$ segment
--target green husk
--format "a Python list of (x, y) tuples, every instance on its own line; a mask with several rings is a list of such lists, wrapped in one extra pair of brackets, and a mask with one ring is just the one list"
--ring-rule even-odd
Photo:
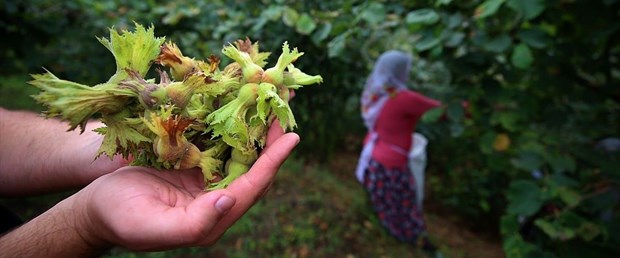
[[(117, 67), (116, 72), (106, 82), (91, 86), (60, 79), (50, 72), (34, 75), (31, 84), (42, 91), (33, 98), (47, 107), (46, 117), (58, 117), (69, 122), (69, 131), (80, 127), (83, 132), (88, 121), (95, 118), (101, 120), (105, 126), (94, 130), (105, 137), (97, 155), (132, 157), (132, 164), (160, 169), (185, 169), (198, 167), (202, 170), (207, 190), (225, 188), (251, 167), (260, 151), (265, 145), (268, 128), (275, 119), (279, 120), (283, 129), (292, 130), (296, 127), (295, 119), (288, 103), (288, 91), (305, 85), (322, 82), (322, 77), (307, 75), (291, 64), (304, 54), (295, 49), (291, 51), (286, 41), (282, 47), (282, 52), (275, 66), (263, 71), (270, 52), (260, 52), (258, 43), (253, 43), (248, 39), (236, 41), (222, 48), (222, 53), (234, 61), (223, 69), (219, 69), (220, 59), (212, 55), (205, 61), (185, 56), (173, 41), (164, 44), (165, 37), (154, 37), (154, 27), (145, 28), (137, 23), (134, 31), (110, 29), (110, 38), (97, 38), (114, 56)], [(173, 75), (158, 69), (159, 78), (146, 78), (153, 63), (161, 65)]]

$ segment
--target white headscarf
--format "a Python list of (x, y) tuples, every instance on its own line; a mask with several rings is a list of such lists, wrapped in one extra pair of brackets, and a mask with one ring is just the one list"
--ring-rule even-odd
[(401, 90), (407, 88), (406, 84), (409, 78), (409, 73), (411, 68), (412, 58), (407, 53), (391, 50), (382, 54), (378, 59), (371, 74), (367, 80), (361, 99), (362, 109), (362, 116), (368, 130), (374, 130), (374, 125), (376, 120), (389, 96), (396, 93)]
[(364, 179), (364, 173), (369, 163), (377, 137), (375, 130), (375, 123), (386, 101), (393, 95), (407, 88), (406, 84), (408, 80), (411, 67), (412, 59), (408, 54), (399, 51), (391, 50), (382, 54), (378, 59), (371, 74), (367, 80), (361, 99), (362, 117), (370, 135), (368, 141), (362, 150), (356, 171), (356, 176), (359, 182), (363, 183)]

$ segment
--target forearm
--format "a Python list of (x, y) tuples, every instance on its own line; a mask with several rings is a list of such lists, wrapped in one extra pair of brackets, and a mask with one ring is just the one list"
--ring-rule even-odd
[(80, 211), (75, 211), (71, 196), (70, 198), (64, 200), (44, 213), (18, 228), (1, 237), (0, 238), (0, 257), (86, 257), (95, 256), (101, 253), (108, 246), (90, 235), (86, 235), (87, 230), (83, 229), (83, 219)]
[(67, 132), (68, 124), (55, 119), (45, 119), (34, 113), (21, 111), (9, 111), (0, 108), (0, 196), (34, 194), (80, 186), (88, 183), (91, 179), (79, 174), (93, 162), (97, 149), (103, 139), (89, 128), (80, 136), (79, 130)]

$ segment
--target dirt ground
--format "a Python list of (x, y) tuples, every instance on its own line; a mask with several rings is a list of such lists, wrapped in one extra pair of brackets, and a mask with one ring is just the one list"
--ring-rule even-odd
[[(429, 203), (433, 201), (427, 199), (425, 202), (425, 216), (427, 220), (427, 225), (428, 231), (435, 243), (439, 246), (440, 250), (447, 252), (447, 257), (457, 258), (458, 257), (475, 257), (479, 258), (488, 257), (498, 258), (505, 257), (501, 244), (501, 238), (495, 234), (488, 232), (476, 232), (469, 228), (467, 222), (443, 208)], [(355, 180), (354, 173), (358, 158), (358, 153), (354, 152), (348, 152), (344, 153), (338, 153), (336, 158), (333, 158), (328, 167), (333, 172), (342, 180)]]

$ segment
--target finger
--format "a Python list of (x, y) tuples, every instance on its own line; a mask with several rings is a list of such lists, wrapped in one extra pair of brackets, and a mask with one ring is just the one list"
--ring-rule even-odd
[(213, 230), (212, 241), (218, 238), (238, 219), (250, 208), (263, 193), (275, 176), (279, 168), (289, 155), (293, 149), (299, 142), (299, 136), (294, 133), (286, 133), (275, 141), (272, 146), (263, 153), (248, 172), (240, 177), (227, 187), (230, 192), (236, 196), (237, 200), (235, 205), (232, 209), (216, 226)]
[(290, 154), (295, 146), (299, 143), (299, 136), (295, 133), (287, 133), (279, 138), (260, 156), (247, 173), (240, 177), (248, 181), (246, 182), (255, 188), (263, 188), (267, 186), (282, 164)]
[(278, 170), (282, 164), (290, 154), (293, 149), (299, 142), (299, 136), (294, 133), (289, 133), (284, 135), (274, 142), (274, 144), (261, 155), (248, 172), (244, 174), (232, 183), (227, 189), (238, 196), (238, 204), (233, 209), (233, 213), (237, 212), (242, 213), (249, 208), (268, 186), (275, 176)]
[(269, 128), (267, 135), (266, 141), (266, 145), (265, 149), (269, 148), (273, 143), (273, 142), (279, 138), (284, 134), (284, 130), (280, 125), (279, 119), (275, 119)]
[(184, 230), (186, 230), (190, 239), (191, 244), (207, 245), (212, 243), (212, 230), (219, 221), (229, 213), (235, 204), (237, 199), (234, 194), (227, 190), (219, 190), (206, 193), (200, 196), (187, 206), (187, 218), (183, 222)]
[(295, 90), (291, 89), (290, 88), (289, 95), (289, 101), (293, 99), (295, 96), (296, 95)]

